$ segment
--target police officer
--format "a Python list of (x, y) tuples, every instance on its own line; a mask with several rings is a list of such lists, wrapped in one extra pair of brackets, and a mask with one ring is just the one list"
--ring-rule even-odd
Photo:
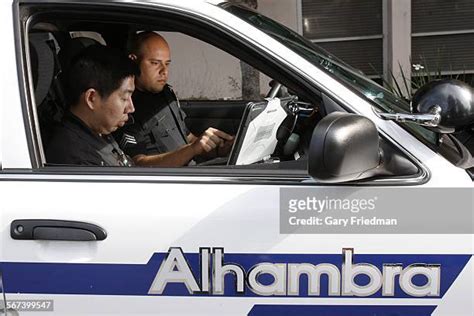
[(167, 82), (169, 66), (171, 62), (169, 46), (163, 37), (153, 32), (142, 32), (137, 35), (133, 43), (129, 57), (139, 65), (140, 75), (135, 78), (136, 89), (132, 97), (136, 110), (133, 116), (134, 122), (119, 130), (117, 138), (125, 152), (131, 156), (137, 165), (146, 166), (163, 166), (178, 167), (194, 163), (193, 158), (197, 156), (213, 155), (228, 152), (232, 144), (234, 137), (214, 128), (209, 128), (200, 136), (192, 135), (184, 123), (185, 115), (181, 109), (176, 96)]
[(67, 75), (66, 92), (70, 107), (61, 124), (55, 128), (46, 151), (47, 162), (53, 164), (93, 165), (98, 166), (129, 166), (133, 164), (131, 160), (121, 149), (110, 134), (128, 121), (128, 114), (134, 111), (133, 102), (131, 98), (134, 88), (134, 80), (139, 71), (138, 67), (125, 55), (118, 51), (103, 46), (95, 45), (87, 48), (74, 59)]

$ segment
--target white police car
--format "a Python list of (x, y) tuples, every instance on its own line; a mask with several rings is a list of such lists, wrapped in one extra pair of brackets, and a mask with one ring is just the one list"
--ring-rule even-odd
[[(139, 314), (186, 315), (472, 315), (474, 286), (472, 190), (472, 146), (473, 102), (470, 88), (455, 82), (442, 82), (419, 94), (412, 114), (409, 106), (356, 71), (279, 24), (252, 11), (220, 1), (116, 1), (20, 0), (1, 2), (2, 71), (1, 169), (0, 173), (1, 223), (0, 271), (2, 276), (0, 301), (10, 314), (40, 310), (59, 315)], [(192, 130), (212, 125), (237, 134), (236, 145), (227, 164), (176, 168), (116, 168), (49, 165), (44, 156), (44, 142), (50, 126), (63, 111), (60, 81), (63, 52), (73, 36), (95, 33), (108, 45), (125, 48), (127, 36), (144, 29), (183, 35), (220, 50), (266, 74), (274, 83), (266, 98), (258, 100), (230, 100), (182, 101)], [(184, 48), (195, 59), (193, 48)]]

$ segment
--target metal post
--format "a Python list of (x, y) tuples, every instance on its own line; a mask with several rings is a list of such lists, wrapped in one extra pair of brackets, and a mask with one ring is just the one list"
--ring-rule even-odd
[[(383, 43), (384, 71), (384, 79), (391, 85), (395, 87), (394, 77), (405, 96), (411, 95), (407, 89), (411, 89), (410, 83), (411, 81), (411, 64), (410, 60), (411, 52), (411, 0), (383, 0), (383, 31), (384, 39)], [(405, 76), (405, 83), (402, 77)]]

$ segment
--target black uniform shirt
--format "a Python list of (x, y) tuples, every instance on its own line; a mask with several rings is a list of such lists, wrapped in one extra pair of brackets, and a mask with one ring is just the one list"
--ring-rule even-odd
[(71, 113), (65, 115), (62, 123), (55, 127), (53, 131), (52, 137), (46, 150), (46, 155), (47, 163), (54, 164), (79, 165), (102, 166), (131, 166), (132, 162), (122, 151), (111, 135), (103, 136), (102, 137), (92, 131), (76, 116)]
[(180, 108), (175, 94), (167, 84), (162, 92), (154, 94), (137, 90), (133, 93), (132, 97), (135, 108), (133, 115), (133, 122), (120, 129), (114, 135), (120, 143), (121, 148), (129, 155), (133, 157), (140, 154), (149, 155), (164, 153), (176, 150), (182, 146), (187, 144), (186, 136), (190, 133), (184, 124), (185, 114)]

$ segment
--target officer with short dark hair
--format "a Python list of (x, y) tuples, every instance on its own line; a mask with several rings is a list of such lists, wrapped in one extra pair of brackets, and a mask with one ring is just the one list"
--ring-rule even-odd
[(140, 69), (140, 75), (135, 78), (136, 89), (132, 97), (136, 110), (133, 124), (128, 124), (117, 133), (117, 138), (125, 152), (131, 156), (137, 165), (146, 166), (163, 166), (176, 167), (194, 164), (193, 157), (220, 152), (228, 152), (233, 142), (234, 137), (214, 128), (209, 128), (200, 136), (192, 135), (184, 123), (185, 115), (181, 109), (176, 96), (167, 82), (169, 66), (171, 62), (169, 45), (163, 37), (153, 32), (142, 32), (137, 35), (133, 42), (129, 58), (137, 63)]
[(128, 114), (134, 111), (133, 102), (131, 98), (134, 88), (134, 77), (139, 74), (139, 68), (126, 56), (119, 51), (103, 46), (95, 45), (87, 48), (73, 60), (67, 75), (66, 92), (70, 107), (61, 124), (55, 128), (46, 151), (47, 162), (51, 164), (61, 164), (107, 166), (131, 166), (132, 162), (124, 153), (110, 134), (124, 125), (129, 119)]

